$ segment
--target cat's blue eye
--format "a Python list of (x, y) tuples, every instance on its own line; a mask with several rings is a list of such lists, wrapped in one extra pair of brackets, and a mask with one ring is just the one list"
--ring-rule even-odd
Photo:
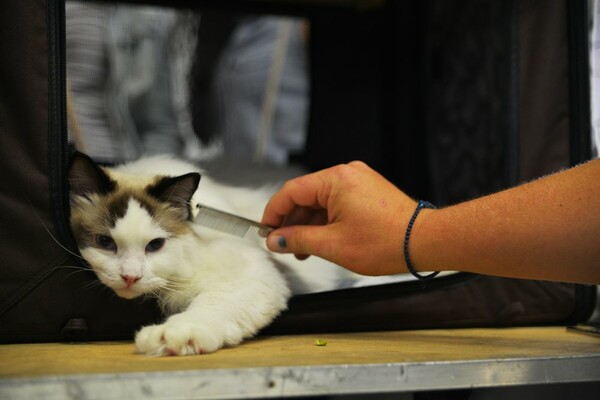
[(163, 238), (157, 238), (152, 240), (146, 245), (145, 250), (147, 252), (155, 252), (160, 250), (164, 245), (166, 240)]
[(96, 243), (98, 247), (104, 250), (116, 252), (117, 248), (117, 245), (115, 241), (110, 236), (102, 235), (97, 235), (96, 238)]

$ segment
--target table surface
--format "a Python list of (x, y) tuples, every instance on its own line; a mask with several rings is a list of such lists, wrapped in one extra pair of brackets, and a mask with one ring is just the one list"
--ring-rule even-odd
[[(54, 399), (63, 398), (109, 399), (116, 398), (216, 398), (271, 397), (334, 394), (401, 392), (472, 387), (493, 387), (528, 384), (600, 381), (600, 338), (570, 331), (562, 327), (540, 327), (534, 328), (438, 330), (406, 331), (260, 337), (233, 348), (223, 349), (213, 354), (183, 357), (149, 357), (135, 354), (133, 344), (128, 342), (109, 342), (78, 344), (30, 344), (0, 345), (0, 398)], [(326, 346), (315, 346), (315, 339), (327, 339)]]

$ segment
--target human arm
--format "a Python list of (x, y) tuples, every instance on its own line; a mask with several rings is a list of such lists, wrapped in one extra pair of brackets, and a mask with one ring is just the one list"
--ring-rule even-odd
[[(408, 251), (416, 271), (455, 270), (493, 275), (548, 280), (600, 283), (600, 159), (586, 164), (498, 193), (438, 210), (423, 209), (414, 223)], [(364, 275), (379, 275), (406, 272), (402, 246), (407, 224), (416, 206), (415, 202), (369, 167), (359, 162), (335, 167), (289, 181), (271, 200), (265, 210), (262, 222), (281, 227), (268, 236), (267, 245), (273, 251), (317, 255)], [(285, 238), (285, 248), (279, 246), (281, 237)]]

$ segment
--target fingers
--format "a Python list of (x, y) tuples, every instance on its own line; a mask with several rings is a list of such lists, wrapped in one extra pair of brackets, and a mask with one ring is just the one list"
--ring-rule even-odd
[(348, 164), (342, 164), (310, 174), (299, 177), (286, 182), (283, 186), (271, 199), (267, 205), (263, 214), (262, 223), (278, 227), (282, 225), (286, 217), (298, 207), (304, 207), (316, 210), (329, 210), (331, 196), (335, 196), (337, 192), (350, 191), (355, 184), (364, 180), (360, 178), (375, 172), (362, 161), (354, 161)]
[(291, 213), (285, 216), (281, 226), (304, 225), (325, 225), (328, 221), (327, 215), (327, 211), (322, 209), (315, 209), (304, 207), (299, 207), (294, 209)]
[(262, 223), (272, 226), (278, 227), (282, 225), (285, 218), (293, 212), (297, 207), (303, 207), (313, 209), (326, 209), (328, 196), (327, 194), (328, 184), (320, 177), (320, 173), (314, 173), (293, 179), (285, 183), (282, 187), (271, 199), (268, 203), (263, 214)]

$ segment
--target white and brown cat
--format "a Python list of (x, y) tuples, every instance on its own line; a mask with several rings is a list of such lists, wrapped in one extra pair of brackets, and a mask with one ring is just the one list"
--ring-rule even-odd
[(135, 344), (138, 352), (151, 355), (188, 355), (212, 352), (224, 346), (232, 346), (253, 335), (268, 324), (284, 309), (292, 293), (315, 292), (334, 288), (348, 276), (338, 267), (317, 259), (304, 261), (299, 266), (294, 257), (270, 254), (262, 245), (204, 228), (193, 223), (194, 207), (198, 202), (253, 219), (259, 219), (263, 208), (271, 194), (271, 190), (259, 190), (221, 185), (206, 176), (195, 166), (184, 161), (164, 156), (149, 157), (114, 168), (100, 168), (88, 156), (78, 153), (73, 157), (69, 170), (69, 181), (71, 193), (71, 226), (81, 254), (102, 282), (123, 298), (131, 299), (140, 296), (155, 296), (167, 317), (162, 324), (143, 327), (136, 335)]

